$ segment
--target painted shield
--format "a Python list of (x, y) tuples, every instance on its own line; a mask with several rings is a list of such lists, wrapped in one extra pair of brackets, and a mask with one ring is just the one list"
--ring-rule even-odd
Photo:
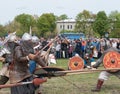
[[(120, 68), (120, 54), (119, 53), (114, 51), (109, 51), (111, 52), (107, 52), (104, 57), (103, 60), (103, 64), (106, 69), (113, 68)], [(114, 70), (110, 72), (116, 72)]]
[(78, 56), (72, 56), (74, 57), (70, 58), (68, 66), (70, 70), (79, 70), (84, 68), (84, 62), (82, 58)]

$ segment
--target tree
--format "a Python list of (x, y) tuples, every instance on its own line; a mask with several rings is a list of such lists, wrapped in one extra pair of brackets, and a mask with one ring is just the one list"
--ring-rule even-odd
[(15, 21), (13, 21), (11, 22), (6, 25), (5, 26), (5, 30), (7, 33), (9, 32), (13, 33), (11, 32), (16, 32), (18, 34), (16, 35), (21, 35), (21, 24)]
[(63, 14), (59, 16), (58, 17), (56, 15), (57, 19), (56, 17), (56, 20), (63, 20), (68, 19), (68, 16), (65, 14)]
[(112, 11), (109, 16), (109, 20), (111, 21), (111, 31), (110, 29), (111, 33), (110, 31), (110, 37), (115, 37), (120, 38), (120, 13), (117, 11)]
[(104, 36), (107, 31), (108, 31), (109, 27), (109, 22), (107, 17), (104, 11), (99, 11), (101, 12), (98, 12), (95, 20), (93, 24), (93, 30), (98, 33), (101, 37)]
[(6, 32), (5, 33), (5, 29), (3, 25), (0, 25), (0, 37), (3, 36), (5, 36)]
[(35, 24), (35, 22), (34, 17), (28, 14), (21, 14), (15, 17), (15, 21), (19, 22), (20, 23), (22, 27), (21, 27), (23, 34), (25, 32), (29, 32), (30, 26), (34, 26)]
[(80, 32), (82, 32), (86, 34), (90, 34), (91, 29), (92, 31), (91, 25), (93, 21), (94, 17), (93, 19), (93, 14), (86, 10), (82, 10), (84, 11), (80, 13), (76, 16), (76, 20), (75, 31)]
[(54, 22), (56, 22), (54, 14), (50, 13), (45, 13), (47, 14), (43, 14), (38, 18), (37, 22), (37, 26), (42, 37), (43, 36), (44, 36), (46, 32), (52, 32), (50, 33), (54, 32), (54, 31), (56, 27), (56, 23)]

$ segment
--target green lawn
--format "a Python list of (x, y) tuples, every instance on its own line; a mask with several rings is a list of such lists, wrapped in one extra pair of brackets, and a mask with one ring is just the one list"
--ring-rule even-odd
[[(97, 93), (90, 92), (92, 91), (90, 90), (94, 87), (95, 87), (97, 81), (98, 75), (99, 77), (99, 72), (95, 72), (97, 73), (82, 74), (78, 74), (72, 75), (61, 77), (57, 77), (49, 79), (48, 80), (47, 82), (43, 84), (43, 94), (120, 94), (120, 86), (119, 79), (117, 77), (113, 76), (110, 77), (109, 80), (105, 81), (105, 82), (102, 88), (101, 92)], [(59, 59), (58, 61), (57, 59), (57, 63), (56, 65), (52, 65), (50, 66), (55, 66), (66, 69), (67, 71), (68, 67), (68, 63), (69, 59)], [(100, 66), (100, 68), (103, 68), (103, 66)]]
[[(103, 85), (102, 89), (99, 93), (95, 93), (91, 92), (91, 90), (94, 86), (95, 87), (99, 73), (100, 72), (95, 72), (97, 73), (81, 74), (76, 74), (67, 76), (59, 77), (54, 77), (49, 79), (49, 77), (46, 83), (42, 84), (42, 91), (43, 93), (41, 94), (120, 94), (120, 86), (119, 79), (116, 77), (112, 76), (108, 79), (110, 80), (105, 81), (104, 85)], [(63, 68), (66, 70), (68, 69), (68, 59), (59, 59), (58, 61), (57, 59), (57, 64), (52, 64), (49, 66), (54, 66), (58, 67)], [(9, 91), (9, 89), (5, 88), (7, 89), (1, 89), (0, 94), (10, 94)], [(99, 68), (103, 68), (102, 66)]]

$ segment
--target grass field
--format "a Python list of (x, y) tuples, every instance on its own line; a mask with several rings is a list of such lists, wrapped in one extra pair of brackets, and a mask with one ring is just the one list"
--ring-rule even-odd
[[(100, 72), (95, 72), (97, 73), (82, 74), (78, 74), (66, 76), (60, 77), (55, 77), (48, 79), (46, 83), (42, 84), (42, 94), (120, 94), (120, 86), (119, 79), (117, 77), (113, 76), (110, 77), (109, 80), (105, 81), (105, 83), (103, 85), (102, 90), (98, 93), (91, 92), (91, 90), (94, 86), (95, 87), (99, 73)], [(66, 71), (68, 68), (68, 59), (60, 59), (56, 61), (58, 62), (57, 63), (56, 65), (52, 64), (49, 66), (56, 66), (62, 68), (64, 68)], [(10, 94), (9, 92), (9, 88), (5, 88), (7, 89), (2, 89), (0, 90), (0, 94)]]

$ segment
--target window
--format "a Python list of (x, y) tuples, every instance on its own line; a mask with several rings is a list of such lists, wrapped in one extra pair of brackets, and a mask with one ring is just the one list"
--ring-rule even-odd
[(69, 25), (67, 25), (67, 29), (69, 29)]
[(72, 30), (72, 25), (70, 27)]
[(63, 25), (63, 29), (65, 29), (65, 25)]
[(62, 25), (60, 25), (60, 29), (62, 29)]

